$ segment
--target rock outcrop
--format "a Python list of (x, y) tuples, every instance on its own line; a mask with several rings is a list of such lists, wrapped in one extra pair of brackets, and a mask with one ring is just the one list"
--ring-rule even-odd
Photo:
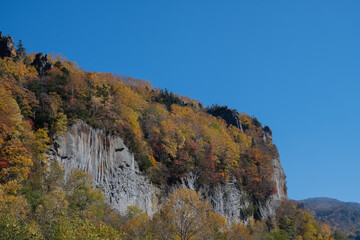
[(252, 204), (250, 200), (245, 192), (239, 190), (236, 179), (232, 178), (225, 184), (215, 185), (217, 186), (201, 185), (199, 182), (197, 177), (192, 173), (187, 177), (182, 179), (181, 185), (172, 187), (174, 192), (179, 186), (188, 188), (196, 191), (201, 194), (204, 200), (208, 201), (212, 206), (214, 211), (217, 213), (227, 217), (228, 222), (234, 222), (247, 221), (247, 216), (245, 216), (244, 211), (247, 208)]
[(7, 35), (8, 36), (4, 36), (3, 37), (2, 32), (0, 32), (0, 56), (1, 58), (8, 57), (15, 57), (16, 55), (16, 49), (15, 47), (13, 38)]
[(225, 106), (221, 107), (216, 107), (208, 110), (207, 113), (208, 113), (216, 117), (220, 117), (226, 121), (228, 125), (232, 125), (242, 130), (240, 131), (244, 131), (240, 122), (239, 115), (238, 111), (237, 111), (233, 109), (229, 109), (228, 107)]
[(46, 75), (46, 71), (52, 68), (52, 66), (50, 62), (47, 57), (47, 55), (44, 56), (43, 53), (37, 53), (33, 62), (31, 65), (33, 65), (36, 69), (39, 74), (39, 76), (44, 76)]
[(266, 126), (262, 129), (263, 133), (263, 138), (264, 142), (272, 143), (272, 132), (269, 126)]
[[(215, 212), (227, 217), (228, 221), (232, 222), (247, 221), (249, 217), (244, 212), (252, 203), (247, 194), (239, 189), (235, 179), (231, 179), (225, 184), (220, 184), (216, 186), (201, 185), (195, 173), (190, 173), (188, 177), (183, 178), (180, 183), (167, 187), (165, 193), (152, 184), (148, 178), (140, 171), (132, 153), (124, 144), (123, 140), (117, 136), (107, 135), (104, 130), (95, 129), (80, 121), (71, 126), (65, 134), (56, 138), (53, 147), (53, 158), (61, 162), (65, 169), (66, 177), (75, 167), (91, 173), (94, 178), (96, 187), (103, 189), (106, 200), (112, 207), (117, 209), (122, 213), (126, 212), (127, 207), (135, 204), (150, 215), (156, 211), (160, 203), (164, 201), (169, 194), (180, 187), (184, 187), (196, 190), (212, 205)], [(259, 206), (259, 216), (264, 219), (275, 215), (275, 211), (280, 201), (287, 198), (286, 191), (285, 176), (279, 158), (275, 158), (273, 161), (274, 172), (273, 179), (276, 184), (276, 193), (269, 198), (265, 204)]]
[[(205, 200), (211, 203), (214, 211), (222, 215), (227, 217), (228, 221), (232, 222), (247, 221), (248, 216), (245, 212), (253, 203), (247, 194), (238, 188), (236, 179), (232, 178), (225, 184), (214, 186), (205, 186), (200, 184), (194, 174), (190, 174), (190, 176), (183, 179), (181, 185), (181, 186), (195, 190), (201, 194)], [(273, 180), (275, 184), (275, 194), (271, 195), (265, 204), (257, 203), (259, 208), (258, 217), (264, 219), (275, 216), (275, 212), (281, 201), (287, 199), (286, 179), (279, 157), (273, 158), (273, 170), (274, 168)]]
[(272, 194), (266, 202), (267, 203), (259, 206), (259, 211), (260, 217), (264, 219), (265, 218), (269, 216), (275, 216), (275, 212), (278, 207), (280, 204), (280, 202), (287, 199), (287, 195), (286, 178), (283, 168), (280, 161), (280, 157), (277, 157), (273, 159), (273, 174), (272, 179), (275, 184), (275, 194)]
[(134, 156), (124, 144), (122, 139), (116, 136), (109, 136), (102, 130), (95, 129), (82, 122), (78, 122), (70, 127), (65, 135), (59, 136), (55, 141), (53, 149), (54, 153), (54, 158), (62, 163), (65, 169), (66, 177), (73, 169), (78, 168), (90, 173), (93, 176), (96, 187), (102, 189), (104, 193), (106, 201), (114, 208), (124, 214), (129, 206), (136, 204), (140, 208), (145, 211), (151, 216), (156, 209), (157, 204), (156, 189), (150, 182), (147, 177), (140, 172), (137, 162), (134, 160)]

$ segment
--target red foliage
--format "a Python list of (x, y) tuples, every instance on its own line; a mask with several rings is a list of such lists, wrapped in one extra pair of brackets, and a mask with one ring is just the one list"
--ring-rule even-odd
[(226, 179), (229, 177), (227, 173), (222, 170), (218, 170), (220, 171), (213, 173), (212, 177), (213, 177), (214, 182), (226, 182)]
[(151, 141), (152, 143), (152, 148), (156, 156), (159, 156), (164, 150), (163, 146), (162, 146), (159, 134), (155, 134)]
[(6, 161), (2, 160), (0, 160), (0, 170), (4, 168), (7, 168), (8, 167), (8, 163)]
[(32, 129), (34, 129), (34, 126), (35, 124), (33, 120), (29, 118), (27, 118), (27, 119), (30, 124)]

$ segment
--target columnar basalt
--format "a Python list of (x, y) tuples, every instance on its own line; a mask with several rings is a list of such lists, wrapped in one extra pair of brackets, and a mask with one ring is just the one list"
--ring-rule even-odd
[(124, 214), (128, 206), (135, 205), (152, 215), (156, 209), (157, 204), (156, 189), (150, 182), (146, 176), (141, 173), (131, 151), (124, 145), (123, 141), (120, 137), (107, 135), (104, 130), (95, 129), (82, 122), (78, 122), (70, 127), (66, 133), (55, 140), (54, 147), (54, 157), (64, 165), (66, 177), (75, 167), (90, 173), (93, 177), (96, 186), (104, 191), (105, 198), (110, 205)]

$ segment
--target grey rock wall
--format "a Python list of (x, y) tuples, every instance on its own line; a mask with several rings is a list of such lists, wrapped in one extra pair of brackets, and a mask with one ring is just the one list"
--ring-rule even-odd
[(243, 212), (244, 209), (250, 206), (251, 202), (245, 192), (240, 191), (236, 184), (236, 179), (230, 179), (228, 183), (214, 186), (203, 185), (199, 184), (197, 177), (192, 173), (187, 178), (182, 179), (182, 183), (178, 186), (174, 187), (173, 191), (178, 187), (184, 187), (192, 189), (196, 191), (202, 195), (203, 199), (209, 202), (212, 206), (214, 211), (219, 214), (227, 218), (228, 222), (234, 222), (245, 221), (248, 219), (244, 219)]
[(90, 173), (93, 176), (96, 186), (104, 191), (105, 199), (113, 208), (118, 209), (123, 215), (126, 211), (127, 207), (135, 204), (150, 215), (152, 215), (156, 209), (157, 204), (156, 189), (150, 182), (149, 179), (140, 172), (137, 163), (134, 159), (134, 155), (130, 151), (124, 144), (122, 138), (107, 135), (103, 130), (95, 129), (82, 122), (78, 122), (70, 127), (65, 135), (59, 136), (55, 141), (54, 145), (55, 159), (61, 162), (65, 169), (66, 177), (73, 169), (78, 168)]
[(286, 180), (285, 182), (286, 177), (281, 164), (280, 159), (279, 157), (273, 159), (273, 167), (274, 171), (273, 180), (275, 183), (276, 193), (270, 196), (269, 198), (264, 205), (260, 205), (259, 211), (263, 219), (269, 216), (271, 216), (269, 217), (275, 216), (275, 212), (281, 201), (285, 200), (287, 199), (287, 195)]
[[(65, 169), (65, 174), (68, 175), (75, 167), (91, 173), (94, 178), (96, 187), (103, 189), (106, 200), (112, 207), (118, 209), (123, 215), (126, 211), (127, 207), (135, 204), (151, 216), (158, 208), (160, 203), (164, 201), (169, 194), (180, 187), (185, 187), (198, 191), (203, 197), (207, 201), (212, 205), (215, 212), (227, 217), (229, 222), (234, 222), (245, 221), (243, 211), (252, 204), (245, 192), (240, 191), (234, 178), (225, 184), (214, 186), (201, 185), (195, 173), (190, 173), (188, 177), (182, 179), (181, 183), (167, 188), (166, 192), (162, 191), (153, 185), (150, 181), (139, 169), (132, 152), (125, 146), (123, 141), (120, 137), (116, 136), (107, 135), (103, 130), (95, 129), (80, 121), (70, 127), (66, 133), (56, 139), (53, 148), (54, 151), (53, 158), (61, 162)], [(264, 205), (260, 205), (260, 214), (263, 219), (274, 216), (280, 200), (287, 199), (285, 177), (279, 158), (273, 159), (274, 174), (273, 178), (276, 184), (276, 194), (272, 195)]]

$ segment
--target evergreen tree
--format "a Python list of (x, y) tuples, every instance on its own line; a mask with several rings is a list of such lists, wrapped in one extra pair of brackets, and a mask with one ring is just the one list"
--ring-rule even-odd
[(16, 53), (17, 55), (17, 59), (22, 60), (24, 60), (25, 54), (25, 48), (23, 47), (22, 40), (19, 40), (17, 47)]

